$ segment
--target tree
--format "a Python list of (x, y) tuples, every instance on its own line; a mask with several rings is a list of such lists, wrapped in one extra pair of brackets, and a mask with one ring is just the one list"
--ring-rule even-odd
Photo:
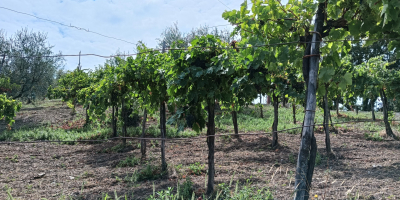
[(90, 86), (92, 82), (89, 78), (89, 77), (88, 73), (86, 73), (78, 68), (73, 71), (69, 71), (60, 77), (58, 81), (57, 86), (53, 88), (51, 85), (48, 89), (47, 96), (50, 99), (62, 98), (62, 101), (68, 102), (72, 104), (73, 104), (73, 113), (75, 113), (75, 108), (77, 103), (79, 102), (83, 102), (86, 100), (84, 99), (78, 98), (78, 94), (80, 90)]
[[(8, 55), (10, 52), (11, 46), (10, 41), (6, 38), (6, 34), (5, 34), (4, 30), (0, 29), (0, 60), (0, 74), (2, 73), (4, 65), (6, 65), (8, 62), (8, 57), (5, 56)], [(5, 59), (7, 58), (7, 60)]]
[[(393, 97), (398, 86), (394, 86), (392, 83), (397, 81), (399, 78), (399, 74), (394, 70), (388, 70), (387, 67), (390, 63), (382, 61), (382, 56), (378, 56), (370, 59), (365, 63), (363, 63), (357, 66), (356, 67), (357, 76), (362, 78), (363, 83), (368, 85), (369, 92), (377, 94), (378, 92), (381, 97), (383, 104), (383, 117), (385, 125), (386, 133), (387, 135), (392, 137), (397, 140), (400, 138), (394, 134), (391, 128), (390, 124), (388, 120), (388, 112), (387, 93)], [(395, 89), (389, 90), (387, 88), (393, 85)]]
[(16, 111), (17, 112), (20, 110), (22, 105), (21, 102), (14, 100), (9, 98), (5, 92), (10, 91), (13, 87), (17, 87), (14, 85), (10, 84), (9, 79), (10, 78), (6, 78), (0, 77), (0, 120), (5, 119), (6, 123), (8, 123), (8, 129), (11, 129), (11, 125), (16, 121), (13, 119), (16, 115)]
[(30, 98), (30, 94), (34, 93), (36, 97), (45, 96), (48, 88), (53, 82), (56, 72), (63, 64), (64, 58), (55, 56), (58, 54), (53, 53), (52, 46), (47, 45), (47, 35), (44, 33), (36, 32), (30, 32), (26, 29), (22, 29), (15, 34), (14, 37), (9, 39), (10, 48), (6, 55), (4, 65), (2, 70), (2, 74), (10, 78), (10, 82), (21, 86), (19, 90), (15, 90), (10, 93), (13, 99), (20, 98)]
[[(187, 51), (181, 50), (175, 50), (170, 54), (174, 60), (174, 64), (171, 68), (169, 75), (171, 82), (168, 90), (168, 94), (176, 99), (179, 107), (189, 105), (186, 111), (179, 109), (173, 118), (168, 119), (168, 124), (175, 122), (184, 117), (185, 113), (195, 115), (195, 122), (193, 126), (194, 131), (199, 131), (205, 127), (206, 123), (205, 119), (208, 119), (207, 127), (208, 163), (208, 172), (207, 195), (211, 195), (214, 190), (214, 178), (215, 172), (214, 163), (215, 133), (214, 108), (216, 99), (226, 102), (232, 101), (232, 93), (230, 89), (234, 79), (233, 75), (235, 71), (234, 67), (229, 61), (231, 50), (224, 51), (219, 48), (226, 48), (227, 44), (222, 42), (218, 39), (211, 35), (197, 37), (191, 43), (191, 45)], [(203, 107), (207, 107), (207, 118), (203, 112)], [(180, 125), (178, 129), (182, 130), (184, 126)]]
[[(169, 97), (167, 93), (167, 84), (168, 82), (166, 76), (169, 72), (170, 68), (171, 59), (166, 53), (147, 48), (143, 43), (141, 46), (138, 46), (138, 52), (148, 52), (143, 54), (139, 54), (136, 58), (136, 62), (139, 66), (139, 70), (132, 70), (140, 72), (140, 79), (138, 80), (140, 83), (138, 91), (147, 91), (140, 94), (147, 100), (143, 102), (150, 113), (153, 113), (157, 110), (159, 110), (160, 116), (160, 130), (162, 139), (166, 139), (166, 106), (165, 106), (168, 101)], [(167, 165), (165, 157), (165, 140), (161, 140), (161, 149), (162, 171), (164, 171), (167, 169)], [(165, 44), (163, 50), (165, 52)]]
[[(375, 41), (372, 45), (366, 45), (365, 46), (363, 42), (359, 42), (353, 45), (351, 50), (352, 60), (353, 65), (359, 65), (365, 62), (374, 57), (378, 56), (383, 55), (382, 60), (390, 62), (392, 63), (386, 67), (389, 69), (394, 69), (398, 70), (400, 66), (400, 60), (396, 58), (395, 51), (389, 49), (389, 42), (385, 40)], [(372, 119), (375, 120), (374, 105), (376, 99), (379, 95), (379, 92), (371, 93), (371, 92), (363, 94), (362, 89), (365, 85), (363, 84), (358, 84), (356, 89), (359, 91), (357, 94), (364, 98), (362, 105), (362, 109), (366, 111), (372, 111)], [(358, 77), (361, 78), (363, 77)], [(365, 90), (368, 91), (370, 90)]]
[[(312, 178), (316, 153), (316, 143), (313, 131), (313, 127), (315, 115), (317, 79), (319, 64), (319, 57), (325, 56), (319, 52), (320, 43), (322, 39), (330, 35), (333, 40), (338, 40), (343, 36), (339, 33), (331, 30), (343, 29), (350, 31), (350, 35), (355, 39), (366, 38), (370, 40), (367, 44), (372, 44), (371, 39), (382, 38), (382, 32), (391, 38), (397, 38), (399, 35), (398, 25), (399, 19), (391, 16), (397, 16), (400, 12), (398, 3), (395, 1), (386, 2), (380, 1), (376, 2), (368, 1), (354, 1), (336, 0), (328, 2), (298, 1), (292, 0), (285, 6), (275, 1), (259, 1), (257, 0), (252, 3), (251, 14), (247, 7), (246, 1), (242, 5), (240, 11), (233, 10), (224, 13), (223, 17), (232, 23), (237, 25), (236, 31), (240, 31), (242, 38), (248, 39), (248, 45), (253, 45), (258, 41), (262, 41), (266, 45), (284, 43), (288, 44), (298, 42), (298, 46), (304, 48), (296, 48), (297, 52), (303, 50), (303, 57), (297, 57), (301, 60), (293, 62), (293, 66), (297, 66), (299, 62), (303, 63), (302, 67), (303, 77), (307, 86), (306, 109), (302, 139), (299, 152), (296, 174), (296, 187), (295, 199), (308, 199)], [(347, 54), (351, 48), (351, 42), (347, 41), (342, 41), (340, 47), (343, 53)], [(391, 40), (392, 48), (398, 51), (398, 56), (400, 56), (400, 52), (396, 47), (400, 47), (400, 43)], [(311, 20), (316, 11), (315, 20)], [(327, 44), (328, 48), (332, 48), (331, 44)], [(315, 31), (309, 31), (312, 27)], [(256, 49), (261, 49), (258, 45)]]
[[(193, 28), (190, 32), (186, 33), (182, 32), (181, 31), (178, 26), (177, 22), (172, 25), (173, 26), (166, 27), (162, 33), (161, 34), (161, 38), (157, 38), (157, 43), (158, 48), (162, 48), (164, 42), (167, 47), (173, 46), (173, 42), (177, 48), (186, 48), (190, 46), (191, 41), (195, 39), (197, 35), (198, 36), (202, 36), (213, 35), (217, 37), (221, 40), (227, 43), (229, 43), (234, 40), (235, 40), (236, 36), (231, 34), (231, 32), (226, 29), (224, 30), (220, 30), (216, 27), (212, 30), (208, 25), (204, 25), (196, 28)], [(180, 44), (176, 42), (181, 41)]]
[[(327, 155), (330, 156), (335, 156), (331, 149), (330, 141), (329, 126), (329, 119), (330, 115), (329, 102), (328, 95), (336, 94), (342, 91), (346, 91), (348, 85), (352, 85), (353, 70), (353, 66), (350, 61), (352, 56), (348, 56), (344, 53), (345, 56), (341, 58), (339, 54), (343, 50), (336, 44), (334, 42), (331, 48), (327, 46), (322, 47), (321, 50), (326, 56), (323, 57), (318, 77), (319, 81), (318, 94), (323, 100), (324, 120), (323, 126), (325, 131), (325, 140)], [(336, 31), (346, 31), (344, 30), (332, 30), (332, 34)], [(346, 34), (342, 34), (343, 37), (346, 37)]]

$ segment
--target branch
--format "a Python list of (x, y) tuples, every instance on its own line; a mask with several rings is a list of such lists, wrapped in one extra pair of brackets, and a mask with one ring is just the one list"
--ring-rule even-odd
[(344, 29), (348, 30), (348, 27), (347, 20), (343, 18), (340, 18), (336, 20), (329, 20), (327, 21), (327, 25), (323, 27), (322, 37), (324, 37), (328, 36), (331, 29), (334, 28), (346, 28)]
[[(278, 2), (281, 6), (281, 10), (285, 12), (287, 15), (287, 11), (283, 8), (283, 6), (280, 1), (281, 0), (277, 0)], [(289, 10), (289, 12), (290, 12), (295, 16), (297, 20), (299, 19), (298, 16), (293, 13), (293, 11)]]

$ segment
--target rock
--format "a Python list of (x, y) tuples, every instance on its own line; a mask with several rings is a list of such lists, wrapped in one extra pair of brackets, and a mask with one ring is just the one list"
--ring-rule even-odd
[(41, 173), (37, 174), (35, 177), (34, 175), (34, 179), (38, 179), (44, 177), (45, 175), (45, 173)]

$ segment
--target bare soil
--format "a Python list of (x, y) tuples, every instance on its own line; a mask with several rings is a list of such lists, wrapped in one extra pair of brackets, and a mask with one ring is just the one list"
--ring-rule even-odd
[[(207, 165), (207, 147), (205, 139), (193, 141), (168, 141), (166, 154), (168, 166), (168, 174), (158, 179), (133, 183), (122, 181), (127, 176), (131, 176), (134, 171), (142, 169), (149, 163), (160, 167), (160, 144), (153, 141), (148, 143), (147, 157), (138, 165), (134, 167), (115, 168), (117, 163), (129, 156), (133, 156), (140, 158), (140, 149), (137, 141), (133, 141), (123, 152), (102, 153), (104, 149), (113, 147), (121, 142), (117, 141), (95, 144), (63, 145), (46, 143), (26, 144), (0, 144), (0, 199), (7, 199), (7, 188), (12, 188), (11, 194), (14, 198), (27, 199), (62, 199), (68, 195), (76, 199), (100, 199), (105, 192), (114, 198), (114, 191), (119, 195), (127, 195), (129, 199), (147, 199), (153, 192), (153, 183), (157, 191), (171, 187), (175, 188), (178, 181), (182, 184), (184, 177), (190, 177), (194, 183), (195, 192), (198, 195), (205, 191), (205, 181)], [(318, 149), (322, 161), (315, 168), (312, 185), (311, 196), (318, 195), (318, 199), (349, 199), (357, 195), (359, 199), (400, 199), (400, 142), (387, 138), (381, 142), (365, 140), (364, 133), (354, 125), (351, 130), (339, 129), (339, 133), (331, 137), (331, 145), (336, 157), (327, 159), (325, 152), (325, 135), (316, 130)], [(215, 185), (222, 183), (229, 183), (233, 176), (234, 185), (238, 179), (241, 185), (245, 184), (247, 179), (251, 180), (253, 186), (268, 187), (273, 193), (275, 199), (291, 199), (294, 188), (294, 175), (300, 141), (299, 135), (279, 133), (279, 147), (275, 149), (270, 149), (271, 135), (241, 136), (242, 142), (232, 138), (217, 138), (216, 145), (215, 165), (216, 169)], [(16, 126), (25, 123), (34, 125), (45, 120), (61, 121), (70, 119), (70, 108), (57, 106), (59, 107), (28, 110), (24, 110), (18, 114)], [(187, 167), (196, 162), (206, 165), (201, 175), (193, 175)], [(180, 164), (184, 167), (177, 171), (175, 166)]]
[[(23, 107), (20, 111), (16, 113), (15, 122), (12, 127), (13, 129), (28, 128), (33, 128), (45, 125), (61, 126), (62, 125), (69, 121), (78, 119), (76, 118), (84, 116), (84, 110), (81, 106), (77, 106), (75, 115), (71, 113), (72, 109), (69, 108), (66, 103), (63, 103), (59, 100), (53, 100), (51, 101), (46, 101), (47, 104), (42, 105), (38, 104), (36, 106), (30, 103), (30, 107), (23, 106)], [(0, 134), (6, 129), (6, 124), (4, 120), (0, 120)]]
[[(197, 176), (188, 173), (187, 166), (196, 162), (207, 164), (207, 149), (205, 141), (187, 142), (167, 142), (167, 161), (169, 165), (169, 174), (157, 180), (139, 182), (134, 184), (118, 181), (116, 177), (123, 178), (132, 174), (135, 169), (144, 168), (144, 164), (135, 167), (119, 168), (114, 167), (119, 161), (131, 155), (141, 157), (135, 141), (130, 149), (122, 153), (98, 153), (104, 149), (114, 146), (118, 142), (109, 142), (100, 144), (62, 145), (41, 143), (37, 144), (16, 144), (0, 146), (0, 188), (11, 187), (13, 197), (25, 199), (58, 199), (63, 195), (86, 199), (99, 199), (102, 193), (108, 193), (113, 196), (115, 190), (120, 195), (127, 194), (132, 199), (146, 199), (153, 191), (153, 181), (157, 191), (169, 187), (175, 187), (178, 180), (185, 176), (192, 177), (196, 193), (204, 192), (205, 174)], [(324, 155), (324, 134), (317, 134), (318, 150), (322, 158), (321, 164), (315, 167), (311, 194), (328, 199), (346, 199), (357, 194), (365, 199), (400, 198), (400, 142), (389, 140), (381, 142), (366, 141), (362, 132), (352, 131), (339, 134), (331, 139), (336, 158), (328, 160)], [(275, 150), (270, 149), (270, 136), (242, 136), (243, 143), (233, 139), (217, 139), (216, 148), (216, 185), (223, 182), (228, 183), (235, 171), (234, 182), (238, 180), (243, 184), (248, 178), (256, 185), (262, 187), (269, 187), (276, 199), (290, 199), (294, 188), (294, 179), (290, 172), (294, 172), (299, 142), (299, 135), (280, 134), (280, 147)], [(155, 144), (148, 152), (147, 160), (156, 165), (160, 164), (159, 145)], [(182, 172), (176, 172), (172, 165), (183, 164)], [(6, 199), (6, 191), (0, 193), (0, 199)], [(16, 156), (18, 161), (11, 159)]]

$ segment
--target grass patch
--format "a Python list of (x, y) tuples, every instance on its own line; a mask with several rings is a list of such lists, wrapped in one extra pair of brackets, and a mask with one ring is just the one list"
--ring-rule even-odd
[[(152, 200), (183, 199), (193, 200), (197, 199), (218, 200), (226, 200), (253, 199), (257, 199), (270, 200), (274, 199), (271, 191), (267, 187), (263, 187), (263, 188), (253, 185), (251, 181), (247, 180), (246, 183), (240, 184), (238, 180), (235, 187), (232, 186), (232, 179), (229, 184), (225, 183), (218, 184), (214, 193), (213, 197), (207, 199), (204, 194), (198, 194), (196, 195), (193, 191), (189, 194), (191, 186), (191, 180), (186, 180), (182, 185), (178, 185), (176, 191), (173, 187), (169, 187), (167, 190), (163, 190), (156, 192), (153, 184), (153, 195), (149, 196), (148, 200)], [(203, 198), (196, 198), (201, 196)]]
[(140, 160), (140, 159), (133, 156), (130, 156), (125, 159), (119, 162), (116, 167), (132, 167), (139, 164)]
[(161, 172), (161, 171), (160, 167), (152, 165), (153, 164), (147, 164), (143, 169), (137, 172), (137, 171), (134, 172), (131, 177), (127, 178), (133, 182), (149, 180), (154, 180), (159, 178), (164, 175), (165, 172)]
[[(103, 121), (94, 120), (91, 125), (86, 127), (74, 126), (83, 120), (77, 114), (74, 120), (63, 124), (63, 126), (55, 128), (48, 121), (47, 125), (41, 125), (35, 128), (28, 127), (10, 130), (5, 130), (0, 136), (0, 141), (27, 141), (46, 140), (50, 141), (63, 140), (73, 141), (78, 140), (100, 140), (112, 137), (112, 130), (109, 123), (110, 117)], [(263, 105), (263, 112), (264, 118), (260, 118), (260, 108), (252, 105), (248, 107), (242, 107), (238, 114), (238, 126), (240, 132), (272, 132), (271, 128), (273, 123), (273, 107), (270, 105)], [(288, 129), (301, 126), (298, 122), (302, 122), (304, 118), (304, 108), (298, 105), (296, 109), (296, 120), (297, 124), (293, 124), (293, 119), (292, 108), (286, 108), (281, 106), (279, 109), (278, 130)], [(344, 129), (351, 129), (355, 127), (367, 132), (374, 132), (384, 129), (384, 122), (364, 122), (362, 123), (335, 124), (334, 127), (340, 127)], [(336, 111), (331, 111), (332, 119), (333, 122), (343, 122), (360, 119), (371, 119), (371, 112), (359, 111), (358, 116), (356, 112), (348, 111), (340, 111), (343, 117), (336, 117)], [(218, 128), (218, 134), (227, 133), (233, 133), (232, 115), (228, 112), (222, 112), (222, 115), (216, 115), (216, 124)], [(198, 133), (189, 128), (186, 129), (182, 132), (177, 133), (177, 127), (173, 126), (167, 126), (167, 138), (184, 138), (193, 137), (206, 134), (207, 128)], [(147, 137), (160, 137), (160, 131), (157, 123), (149, 126), (146, 130)], [(127, 127), (127, 137), (140, 137), (142, 130), (141, 126), (136, 127)], [(60, 100), (51, 101), (47, 100), (40, 103), (40, 108), (46, 109), (51, 106), (60, 106), (61, 102)], [(315, 115), (315, 123), (319, 124), (323, 122), (323, 109), (317, 108)], [(301, 128), (284, 132), (287, 133), (296, 134), (300, 133)], [(376, 111), (376, 119), (382, 119), (382, 113)], [(150, 121), (158, 122), (158, 115), (155, 114)], [(119, 121), (118, 136), (122, 133), (121, 121)], [(400, 125), (392, 125), (393, 129), (400, 131)], [(368, 135), (368, 140), (375, 137), (372, 135)], [(24, 107), (29, 108), (34, 105), (29, 104)], [(229, 142), (230, 137), (222, 138)], [(67, 142), (64, 144), (76, 144), (73, 142)], [(22, 111), (29, 115), (29, 110)], [(61, 128), (65, 126), (69, 129)]]
[(322, 160), (321, 156), (317, 150), (315, 161), (315, 166), (316, 166), (320, 165)]
[[(59, 140), (66, 141), (71, 141), (87, 139), (105, 139), (111, 136), (110, 135), (111, 129), (92, 129), (91, 127), (87, 127), (74, 130), (53, 129), (49, 127), (40, 127), (36, 128), (22, 128), (17, 130), (5, 131), (0, 136), (0, 141), (24, 141), (47, 140), (55, 141)], [(64, 142), (67, 144), (75, 144), (72, 142)]]
[[(56, 129), (50, 127), (46, 127), (26, 128), (24, 127), (19, 129), (7, 130), (3, 132), (0, 136), (0, 141), (35, 141), (39, 140), (56, 141), (65, 141), (88, 140), (101, 140), (113, 137), (111, 128), (97, 127), (94, 124), (89, 126), (75, 129), (65, 130), (60, 128)], [(174, 127), (167, 127), (167, 138), (192, 137), (200, 135), (202, 133), (197, 133), (192, 130), (185, 130), (184, 132), (176, 133), (177, 129)], [(142, 129), (141, 127), (127, 127), (127, 137), (138, 137), (141, 135)], [(146, 134), (153, 137), (160, 137), (160, 130), (154, 125), (152, 125), (146, 129)], [(122, 132), (121, 126), (117, 131), (120, 136)], [(73, 142), (65, 142), (62, 144), (76, 144)]]
[(366, 139), (366, 140), (379, 141), (383, 141), (383, 138), (378, 134), (380, 133), (377, 132), (373, 133), (365, 133), (364, 136)]
[(122, 144), (118, 144), (112, 147), (108, 148), (107, 148), (101, 151), (101, 153), (105, 153), (118, 152), (123, 152), (123, 149), (126, 147)]

